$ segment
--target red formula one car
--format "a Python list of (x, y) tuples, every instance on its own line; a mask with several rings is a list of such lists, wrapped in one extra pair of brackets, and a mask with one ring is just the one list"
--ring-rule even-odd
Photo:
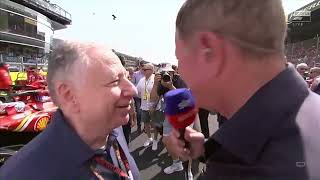
[(50, 122), (52, 115), (56, 111), (57, 107), (51, 102), (49, 98), (44, 96), (40, 97), (36, 92), (29, 93), (28, 92), (18, 97), (26, 102), (20, 101), (0, 104), (0, 166), (19, 149), (25, 144), (32, 140), (36, 136), (43, 130), (45, 129)]
[(51, 118), (52, 114), (56, 111), (57, 107), (51, 102), (37, 103), (30, 103), (26, 104), (23, 102), (13, 102), (11, 103), (5, 103), (0, 105), (0, 133), (5, 131), (14, 132), (39, 132), (45, 129)]
[[(57, 107), (53, 103), (48, 95), (48, 91), (44, 90), (33, 90), (31, 91), (27, 91), (17, 92), (11, 95), (14, 102), (4, 103), (0, 103), (0, 133), (5, 132), (3, 131), (10, 132), (38, 132), (43, 130), (49, 122), (53, 113), (56, 111)], [(0, 146), (2, 145), (3, 141), (0, 141)]]
[[(0, 98), (1, 98), (0, 109), (0, 132), (6, 131), (9, 132), (38, 132), (43, 130), (46, 126), (52, 114), (56, 110), (56, 106), (52, 102), (45, 84), (43, 83), (38, 83), (42, 78), (38, 77), (35, 72), (32, 68), (28, 70), (28, 84), (23, 84), (24, 88), (18, 90), (14, 90), (11, 79), (8, 73), (8, 68), (6, 64), (0, 64), (0, 79), (1, 84), (0, 88), (2, 92)], [(29, 87), (37, 86), (32, 89), (28, 90)], [(0, 148), (3, 142), (4, 141), (0, 141)]]
[(17, 90), (9, 88), (7, 89), (2, 89), (0, 105), (0, 167), (4, 162), (5, 160), (11, 156), (20, 148), (31, 140), (43, 130), (45, 129), (50, 121), (53, 114), (57, 108), (52, 102), (48, 92), (46, 88), (37, 88), (30, 90), (23, 89)]

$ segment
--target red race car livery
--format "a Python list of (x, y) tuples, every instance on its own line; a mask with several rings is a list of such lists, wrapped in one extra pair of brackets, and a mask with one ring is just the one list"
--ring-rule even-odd
[(50, 121), (52, 114), (56, 111), (57, 107), (51, 102), (39, 103), (33, 103), (25, 105), (23, 102), (16, 102), (12, 103), (7, 103), (0, 105), (0, 108), (2, 115), (0, 115), (0, 131), (25, 132), (39, 132), (45, 129), (47, 125)]

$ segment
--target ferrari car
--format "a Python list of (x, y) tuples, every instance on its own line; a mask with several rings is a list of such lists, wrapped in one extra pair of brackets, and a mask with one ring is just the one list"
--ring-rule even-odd
[(0, 166), (22, 146), (30, 141), (42, 131), (46, 128), (50, 121), (53, 114), (57, 108), (51, 100), (49, 96), (47, 96), (47, 92), (37, 91), (24, 91), (13, 97), (15, 101), (7, 103), (0, 103)]
[(24, 79), (24, 77), (25, 73), (22, 72), (17, 74), (17, 77), (14, 84), (8, 70), (9, 65), (2, 63), (0, 63), (0, 102), (5, 103), (16, 101), (22, 96), (26, 97), (29, 94), (46, 94), (48, 97), (47, 83), (44, 76), (41, 75), (33, 68), (28, 69), (26, 73), (28, 79)]
[(19, 132), (39, 132), (43, 130), (47, 125), (52, 115), (56, 111), (57, 107), (51, 102), (37, 103), (30, 103), (26, 104), (23, 102), (13, 102), (11, 103), (4, 103), (0, 105), (0, 132), (6, 131)]

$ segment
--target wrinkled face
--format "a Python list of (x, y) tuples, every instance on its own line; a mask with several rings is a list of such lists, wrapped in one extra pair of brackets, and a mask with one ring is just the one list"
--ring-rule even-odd
[(92, 128), (97, 127), (101, 128), (113, 129), (127, 123), (129, 119), (130, 104), (133, 97), (137, 92), (135, 87), (128, 79), (128, 75), (120, 60), (115, 57), (108, 58), (100, 57), (104, 59), (89, 64), (82, 77), (84, 78), (82, 89), (77, 93), (80, 109), (80, 115), (82, 120), (89, 121), (88, 124), (92, 124)]
[(299, 67), (298, 69), (297, 67), (297, 72), (298, 70), (299, 74), (303, 76), (305, 72), (307, 72), (309, 69), (306, 67)]

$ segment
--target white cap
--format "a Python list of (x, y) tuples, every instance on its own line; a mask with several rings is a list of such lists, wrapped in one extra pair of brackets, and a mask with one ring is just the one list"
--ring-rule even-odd
[(296, 68), (298, 69), (303, 68), (307, 68), (305, 69), (309, 68), (307, 64), (305, 63), (301, 63), (297, 65)]
[(174, 72), (174, 69), (173, 69), (171, 64), (167, 63), (165, 64), (163, 64), (162, 67), (160, 67), (158, 71), (160, 72), (165, 71), (170, 72)]

